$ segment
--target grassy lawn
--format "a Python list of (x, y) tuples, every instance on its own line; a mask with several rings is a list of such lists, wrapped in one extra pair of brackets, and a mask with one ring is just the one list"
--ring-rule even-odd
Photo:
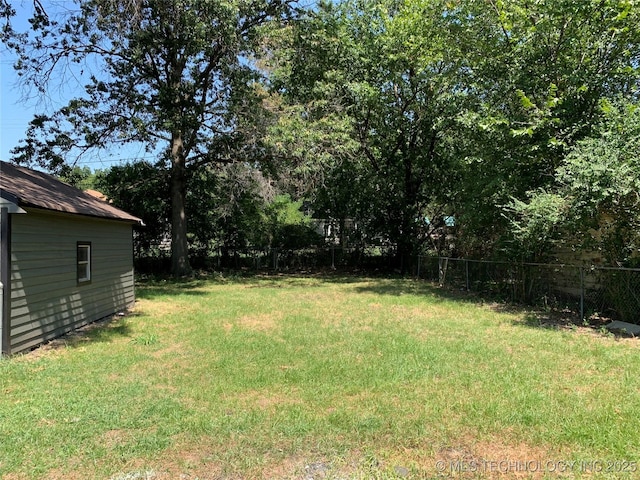
[(640, 351), (637, 339), (620, 339), (582, 328), (542, 328), (534, 314), (450, 296), (434, 286), (409, 280), (330, 276), (308, 278), (290, 277), (214, 278), (184, 283), (160, 282), (140, 285), (134, 313), (83, 335), (67, 339), (63, 345), (0, 361), (0, 479), (103, 479), (344, 478), (556, 478), (559, 472), (567, 478), (635, 478), (640, 460)]

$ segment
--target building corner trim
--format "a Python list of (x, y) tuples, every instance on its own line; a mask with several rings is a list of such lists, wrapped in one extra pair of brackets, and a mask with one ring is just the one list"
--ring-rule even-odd
[(11, 336), (10, 332), (11, 326), (11, 294), (10, 269), (11, 218), (8, 208), (2, 207), (0, 210), (0, 285), (2, 285), (2, 290), (0, 293), (0, 315), (1, 329), (0, 343), (2, 355), (11, 355)]

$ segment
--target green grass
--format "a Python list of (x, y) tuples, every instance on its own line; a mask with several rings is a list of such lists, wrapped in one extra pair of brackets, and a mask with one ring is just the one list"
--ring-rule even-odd
[(66, 341), (64, 345), (0, 361), (0, 478), (128, 478), (434, 478), (492, 478), (505, 470), (514, 475), (527, 467), (532, 478), (542, 478), (545, 470), (564, 468), (568, 478), (608, 478), (622, 478), (640, 462), (640, 353), (636, 339), (620, 339), (583, 328), (540, 328), (532, 312), (506, 309), (452, 296), (432, 285), (399, 278), (293, 277), (216, 278), (179, 283), (158, 281), (139, 285), (137, 306), (131, 315)]

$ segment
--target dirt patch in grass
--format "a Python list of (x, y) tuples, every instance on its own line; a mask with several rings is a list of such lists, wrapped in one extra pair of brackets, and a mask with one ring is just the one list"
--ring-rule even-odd
[(274, 479), (287, 479), (296, 480), (301, 479), (308, 480), (351, 479), (370, 478), (370, 475), (357, 474), (358, 467), (362, 462), (361, 454), (357, 452), (354, 454), (350, 454), (345, 458), (332, 459), (322, 456), (318, 457), (308, 452), (305, 453), (301, 452), (295, 455), (286, 457), (282, 459), (272, 459), (265, 464), (257, 478)]
[(28, 478), (24, 475), (14, 474), (13, 472), (2, 477), (3, 480), (24, 480)]
[(216, 452), (217, 448), (205, 440), (197, 444), (179, 442), (176, 446), (169, 449), (162, 457), (154, 469), (155, 475), (153, 479), (163, 480), (188, 479), (210, 480), (228, 478), (224, 473), (224, 469), (221, 462), (214, 459), (219, 456)]
[[(276, 448), (271, 452), (264, 454), (253, 452), (251, 458), (245, 457), (246, 465), (233, 465), (225, 462), (225, 449), (235, 449), (238, 445), (222, 445), (202, 439), (199, 443), (181, 442), (164, 453), (161, 459), (153, 464), (153, 480), (196, 479), (202, 480), (261, 479), (300, 480), (358, 479), (371, 478), (370, 474), (358, 473), (359, 468), (364, 464), (360, 451), (343, 457), (333, 459), (304, 450), (290, 455)], [(291, 445), (285, 445), (284, 450), (291, 450)]]
[[(470, 434), (459, 438), (447, 445), (434, 446), (431, 442), (406, 446), (389, 445), (376, 452), (356, 449), (327, 456), (305, 447), (294, 453), (292, 444), (274, 445), (273, 450), (265, 454), (249, 449), (242, 458), (228, 452), (246, 449), (231, 439), (224, 440), (204, 437), (196, 439), (177, 436), (169, 448), (157, 457), (146, 461), (134, 460), (120, 466), (118, 473), (111, 475), (108, 480), (133, 479), (166, 480), (183, 479), (220, 480), (253, 478), (257, 479), (310, 480), (383, 478), (388, 479), (442, 478), (471, 479), (539, 479), (553, 477), (573, 478), (581, 472), (568, 468), (568, 455), (540, 446), (534, 446), (521, 442), (510, 443), (497, 438), (477, 440)], [(93, 477), (86, 464), (65, 472), (61, 469), (48, 471), (46, 478), (74, 480)], [(103, 434), (101, 439), (108, 448), (116, 448), (128, 439), (128, 431), (112, 430)], [(6, 480), (22, 480), (27, 477), (7, 475)], [(248, 392), (247, 399), (260, 396), (258, 392)], [(268, 399), (266, 407), (272, 409), (274, 399)]]
[(124, 330), (126, 330), (122, 321), (133, 313), (128, 312), (111, 316), (107, 318), (96, 321), (80, 327), (68, 333), (37, 346), (33, 350), (21, 353), (13, 358), (15, 360), (30, 362), (46, 358), (58, 357), (66, 353), (68, 347), (79, 347), (83, 344), (91, 342), (97, 334), (103, 333), (107, 334)]

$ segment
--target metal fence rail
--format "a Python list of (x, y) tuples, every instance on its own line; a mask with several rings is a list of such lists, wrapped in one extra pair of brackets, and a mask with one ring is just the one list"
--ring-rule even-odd
[(432, 281), (455, 288), (500, 298), (507, 301), (559, 309), (567, 309), (580, 315), (581, 320), (597, 316), (617, 319), (633, 323), (640, 323), (640, 269), (553, 264), (520, 263), (474, 260), (443, 257), (419, 257), (416, 270), (417, 277)]

